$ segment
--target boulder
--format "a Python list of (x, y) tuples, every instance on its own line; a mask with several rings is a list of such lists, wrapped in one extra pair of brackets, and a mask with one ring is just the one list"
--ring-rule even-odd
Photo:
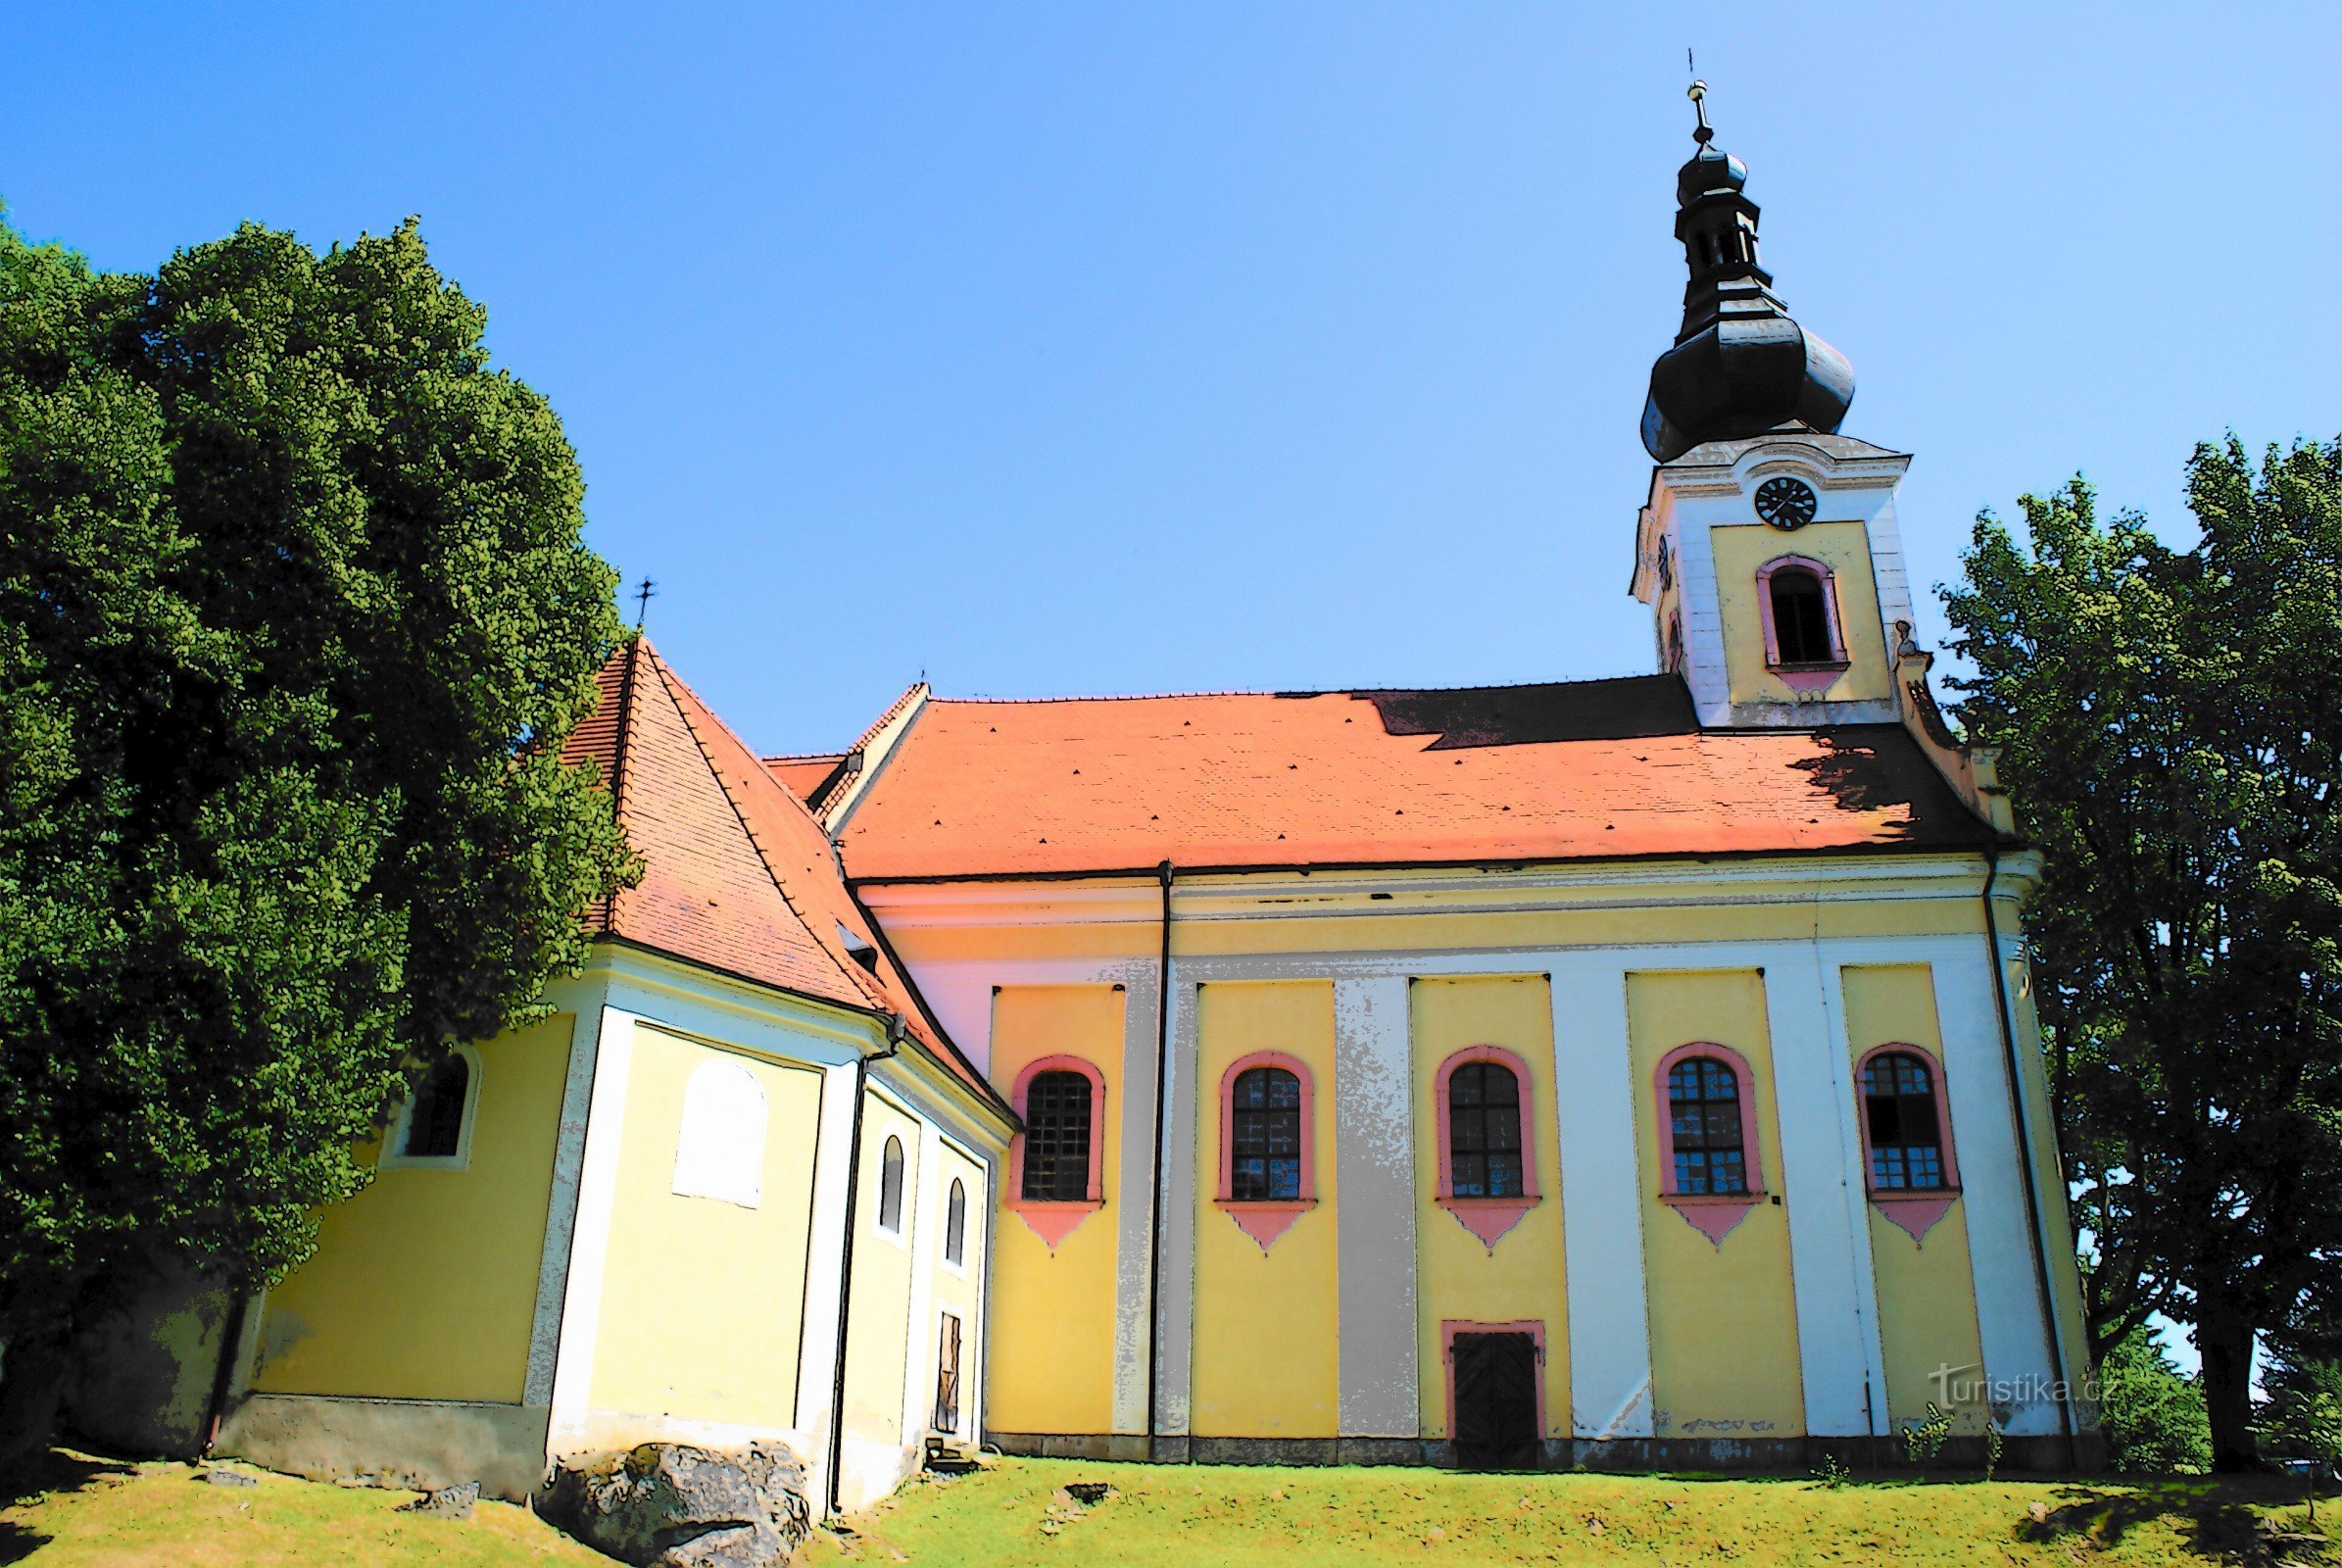
[(425, 1493), (414, 1500), (400, 1505), (396, 1511), (411, 1512), (429, 1517), (463, 1520), (470, 1518), (479, 1496), (479, 1488), (477, 1482), (467, 1482), (455, 1486)]
[(811, 1528), (803, 1468), (787, 1446), (769, 1442), (721, 1452), (680, 1443), (648, 1443), (622, 1453), (578, 1456), (558, 1461), (552, 1479), (539, 1496), (538, 1512), (550, 1522), (594, 1548), (626, 1563), (670, 1568), (778, 1568)]

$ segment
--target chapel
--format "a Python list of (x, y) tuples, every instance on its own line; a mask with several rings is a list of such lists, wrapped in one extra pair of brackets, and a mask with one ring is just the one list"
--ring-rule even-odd
[(1903, 563), (1896, 494), (1911, 457), (1846, 433), (1854, 373), (1774, 292), (1744, 165), (1716, 146), (1704, 106), (1674, 194), (1687, 270), (1681, 329), (1656, 359), (1639, 429), (1655, 466), (1618, 548), (1651, 622), (1651, 674), (1517, 686), (970, 702), (914, 686), (841, 752), (759, 757), (641, 638), (616, 652), (572, 758), (599, 765), (648, 874), (587, 918), (595, 962), (554, 989), (547, 1022), (460, 1051), (383, 1134), (374, 1185), (325, 1216), (318, 1254), (240, 1317), (223, 1446), (279, 1468), (528, 1493), (553, 1458), (648, 1440), (788, 1443), (823, 1508), (865, 1504), (934, 1454), (969, 1448), (1160, 1461), (1805, 1469), (1826, 1453), (1884, 1463), (1930, 1405), (1951, 1414), (1955, 1454), (2001, 1433), (2013, 1464), (2066, 1469), (2093, 1451), (2079, 1294), (2025, 955), (2022, 907), (2041, 865), (2018, 838), (1988, 752), (1962, 745), (1934, 705)]

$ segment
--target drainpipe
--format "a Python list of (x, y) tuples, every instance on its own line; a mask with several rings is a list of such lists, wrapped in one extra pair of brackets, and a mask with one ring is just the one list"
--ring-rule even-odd
[(857, 1057), (853, 1120), (848, 1162), (848, 1179), (835, 1348), (831, 1431), (829, 1440), (826, 1517), (833, 1518), (840, 1512), (850, 1313), (866, 1085), (871, 1063), (896, 1056), (906, 1036), (906, 1019), (900, 1010), (889, 1015), (887, 1032), (888, 1044), (884, 1051)]
[(1165, 1096), (1169, 1035), (1171, 985), (1172, 898), (1176, 872), (1173, 862), (1166, 858), (1157, 868), (1161, 897), (1157, 1011), (1157, 1046), (1154, 1075), (1154, 1125), (1150, 1201), (1147, 1412), (1147, 1458), (1153, 1459), (1158, 1421), (1159, 1311), (1164, 1166), (1167, 1114)]
[(2068, 1449), (2070, 1469), (2078, 1469), (2078, 1447), (2072, 1404), (2073, 1389), (2056, 1315), (2028, 1119), (2023, 1106), (2022, 1066), (1993, 902), (1999, 856), (1998, 846), (1987, 846), (1984, 853), (1988, 868), (1982, 899), (2000, 1034), (2005, 1050), (2010, 1092), (2010, 1109), (2021, 1162), (2039, 1306), (2060, 1387), (2058, 1406), (2061, 1432)]

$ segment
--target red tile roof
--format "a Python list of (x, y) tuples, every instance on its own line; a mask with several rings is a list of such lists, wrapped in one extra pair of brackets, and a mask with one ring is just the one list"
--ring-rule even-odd
[(824, 793), (845, 760), (846, 753), (797, 756), (773, 756), (760, 759), (762, 765), (798, 798), (810, 804)]
[(991, 1103), (999, 1098), (939, 1031), (882, 949), (843, 880), (826, 835), (804, 805), (672, 671), (646, 639), (639, 638), (615, 651), (599, 675), (604, 700), (563, 750), (566, 761), (596, 760), (615, 792), (620, 821), (646, 868), (641, 883), (587, 913), (591, 930), (802, 996), (872, 1012), (904, 1014), (910, 1035)]
[(1794, 730), (1701, 731), (1680, 679), (1662, 677), (1449, 691), (1377, 691), (1017, 702), (929, 700), (846, 822), (838, 845), (854, 880), (923, 880), (1143, 870), (1167, 858), (1188, 868), (1525, 861), (1981, 844), (1992, 837), (1896, 724)]

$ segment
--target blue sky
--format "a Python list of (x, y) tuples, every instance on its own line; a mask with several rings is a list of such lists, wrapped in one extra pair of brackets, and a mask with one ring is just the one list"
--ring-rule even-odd
[(1647, 370), (1681, 311), (1671, 172), (1690, 150), (1683, 49), (1695, 44), (1724, 145), (1748, 162), (1780, 292), (1857, 368), (1851, 433), (1915, 452), (1903, 525), (1922, 584), (1952, 574), (1974, 512), (2085, 469), (2110, 499), (2174, 521), (2187, 448), (2233, 425), (2251, 442), (2342, 432), (2335, 297), (2338, 16), (2333, 7), (1887, 8), (1037, 4), (700, 8), (105, 6), (15, 9), (0, 66), (0, 189), (24, 232), (141, 270), (248, 217), (323, 244), (418, 215), (439, 265), (490, 308), (498, 359), (552, 398), (584, 461), (592, 541), (629, 575), (659, 578), (653, 635), (749, 739), (771, 750), (840, 745), (922, 671), (947, 695), (1461, 684), (1639, 672), (1652, 666), (1646, 613), (1626, 595), (1633, 519), (1649, 472), (1635, 433)]

